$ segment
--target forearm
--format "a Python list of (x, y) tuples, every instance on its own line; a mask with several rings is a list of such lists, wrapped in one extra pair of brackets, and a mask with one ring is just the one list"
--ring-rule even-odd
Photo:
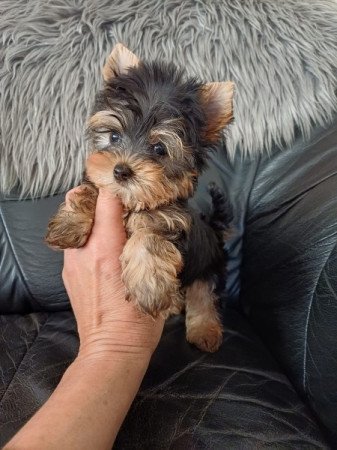
[(110, 357), (105, 360), (85, 359), (76, 359), (66, 371), (60, 383), (50, 398), (36, 414), (5, 447), (4, 450), (17, 449), (52, 450), (50, 449), (92, 450), (111, 449), (112, 444), (141, 383), (149, 362), (148, 358), (138, 359)]

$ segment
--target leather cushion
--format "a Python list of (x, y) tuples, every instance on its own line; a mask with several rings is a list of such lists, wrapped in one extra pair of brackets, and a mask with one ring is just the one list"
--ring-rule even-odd
[[(279, 367), (243, 317), (234, 310), (228, 309), (224, 314), (225, 333), (223, 347), (215, 354), (202, 353), (186, 342), (183, 317), (175, 317), (167, 322), (162, 339), (153, 357), (139, 393), (126, 419), (117, 439), (115, 449), (210, 449), (294, 448), (313, 449), (329, 448), (326, 441), (307, 407), (301, 401), (289, 381), (280, 371)], [(0, 354), (1, 377), (0, 424), (0, 445), (4, 444), (30, 417), (52, 392), (66, 367), (75, 356), (77, 349), (76, 327), (71, 312), (33, 313), (25, 316), (17, 315), (0, 316), (0, 345), (3, 350)]]

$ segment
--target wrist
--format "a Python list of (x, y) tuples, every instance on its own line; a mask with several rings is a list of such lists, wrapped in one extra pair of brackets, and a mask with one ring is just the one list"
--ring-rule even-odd
[(93, 345), (81, 345), (76, 359), (77, 360), (89, 365), (99, 363), (113, 364), (117, 362), (131, 364), (136, 364), (141, 366), (148, 365), (153, 353), (153, 352), (148, 349), (141, 349), (131, 346), (124, 346), (122, 347), (115, 344), (105, 343), (107, 344)]
[(131, 353), (110, 350), (100, 351), (88, 349), (82, 350), (80, 349), (79, 353), (71, 365), (76, 367), (77, 369), (81, 368), (84, 370), (104, 372), (109, 374), (110, 370), (113, 371), (117, 367), (121, 368), (124, 367), (130, 370), (140, 371), (145, 373), (148, 367), (152, 355), (148, 353), (134, 355)]
[(130, 337), (130, 335), (126, 335), (115, 332), (96, 331), (86, 335), (86, 338), (80, 340), (80, 347), (77, 359), (88, 363), (92, 361), (97, 362), (109, 362), (113, 363), (117, 361), (121, 362), (125, 361), (129, 363), (130, 362), (148, 363), (153, 353), (155, 346), (150, 342), (140, 339), (135, 336)]
[(79, 329), (80, 341), (79, 357), (100, 360), (110, 359), (131, 360), (149, 361), (154, 351), (157, 346), (162, 332), (164, 321), (160, 319), (154, 320), (152, 318), (146, 317), (137, 322), (135, 320), (129, 321), (125, 321), (120, 319), (107, 322), (102, 326), (96, 327), (89, 327), (84, 330)]

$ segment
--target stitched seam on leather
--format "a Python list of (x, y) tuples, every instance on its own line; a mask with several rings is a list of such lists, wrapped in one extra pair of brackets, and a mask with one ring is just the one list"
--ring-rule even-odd
[(8, 230), (3, 214), (1, 207), (0, 208), (0, 218), (3, 225), (4, 232), (7, 238), (7, 241), (9, 246), (11, 250), (12, 255), (16, 265), (21, 278), (22, 283), (24, 286), (32, 301), (35, 301), (35, 299), (31, 292), (25, 279), (23, 271), (21, 266), (19, 262)]
[(323, 271), (325, 268), (329, 260), (331, 255), (336, 248), (337, 248), (337, 244), (335, 244), (332, 248), (327, 257), (326, 260), (319, 273), (314, 287), (309, 306), (306, 323), (305, 329), (304, 340), (304, 344), (303, 367), (303, 381), (302, 379), (303, 388), (304, 392), (306, 392), (307, 386), (306, 378), (307, 356), (307, 341), (308, 331), (310, 316), (314, 299), (314, 295), (317, 289), (318, 284)]
[(38, 338), (40, 333), (46, 324), (49, 318), (49, 314), (48, 314), (44, 322), (42, 323), (37, 331), (37, 333), (29, 348), (27, 348), (18, 365), (13, 376), (0, 400), (0, 406), (1, 406), (6, 395), (8, 393), (11, 386), (23, 362), (25, 358), (28, 353), (33, 347)]
[(247, 226), (247, 218), (250, 212), (251, 197), (254, 187), (258, 172), (261, 162), (261, 157), (259, 157), (255, 168), (255, 172), (252, 179), (250, 188), (246, 199), (245, 206), (246, 206), (244, 216), (242, 222), (243, 227), (241, 239), (242, 240), (241, 244), (240, 257), (240, 264), (239, 271), (240, 269), (239, 278), (239, 295), (238, 299), (239, 301), (239, 305), (246, 313), (245, 309), (246, 305), (242, 300), (241, 294), (242, 288), (242, 270), (244, 262), (245, 250), (245, 242)]
[(261, 158), (260, 156), (256, 165), (255, 171), (251, 184), (249, 192), (247, 197), (246, 206), (246, 211), (244, 219), (245, 230), (246, 229), (247, 215), (248, 217), (250, 206), (252, 193), (253, 191), (259, 168), (261, 163)]

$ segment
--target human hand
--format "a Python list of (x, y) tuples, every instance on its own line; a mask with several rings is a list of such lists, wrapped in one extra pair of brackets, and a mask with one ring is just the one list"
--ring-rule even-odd
[[(123, 209), (118, 199), (105, 189), (101, 189), (98, 195), (94, 225), (88, 241), (84, 247), (77, 249), (68, 249), (64, 251), (64, 259), (63, 278), (77, 322), (80, 341), (79, 358), (99, 359), (114, 358), (123, 359), (130, 356), (134, 358), (149, 358), (158, 344), (162, 331), (164, 322), (162, 318), (154, 319), (141, 313), (136, 309), (135, 305), (125, 300), (125, 287), (122, 281), (122, 275), (120, 259), (126, 239), (125, 231), (123, 225)], [(71, 209), (70, 200), (81, 188), (70, 190), (66, 197), (66, 207)]]

